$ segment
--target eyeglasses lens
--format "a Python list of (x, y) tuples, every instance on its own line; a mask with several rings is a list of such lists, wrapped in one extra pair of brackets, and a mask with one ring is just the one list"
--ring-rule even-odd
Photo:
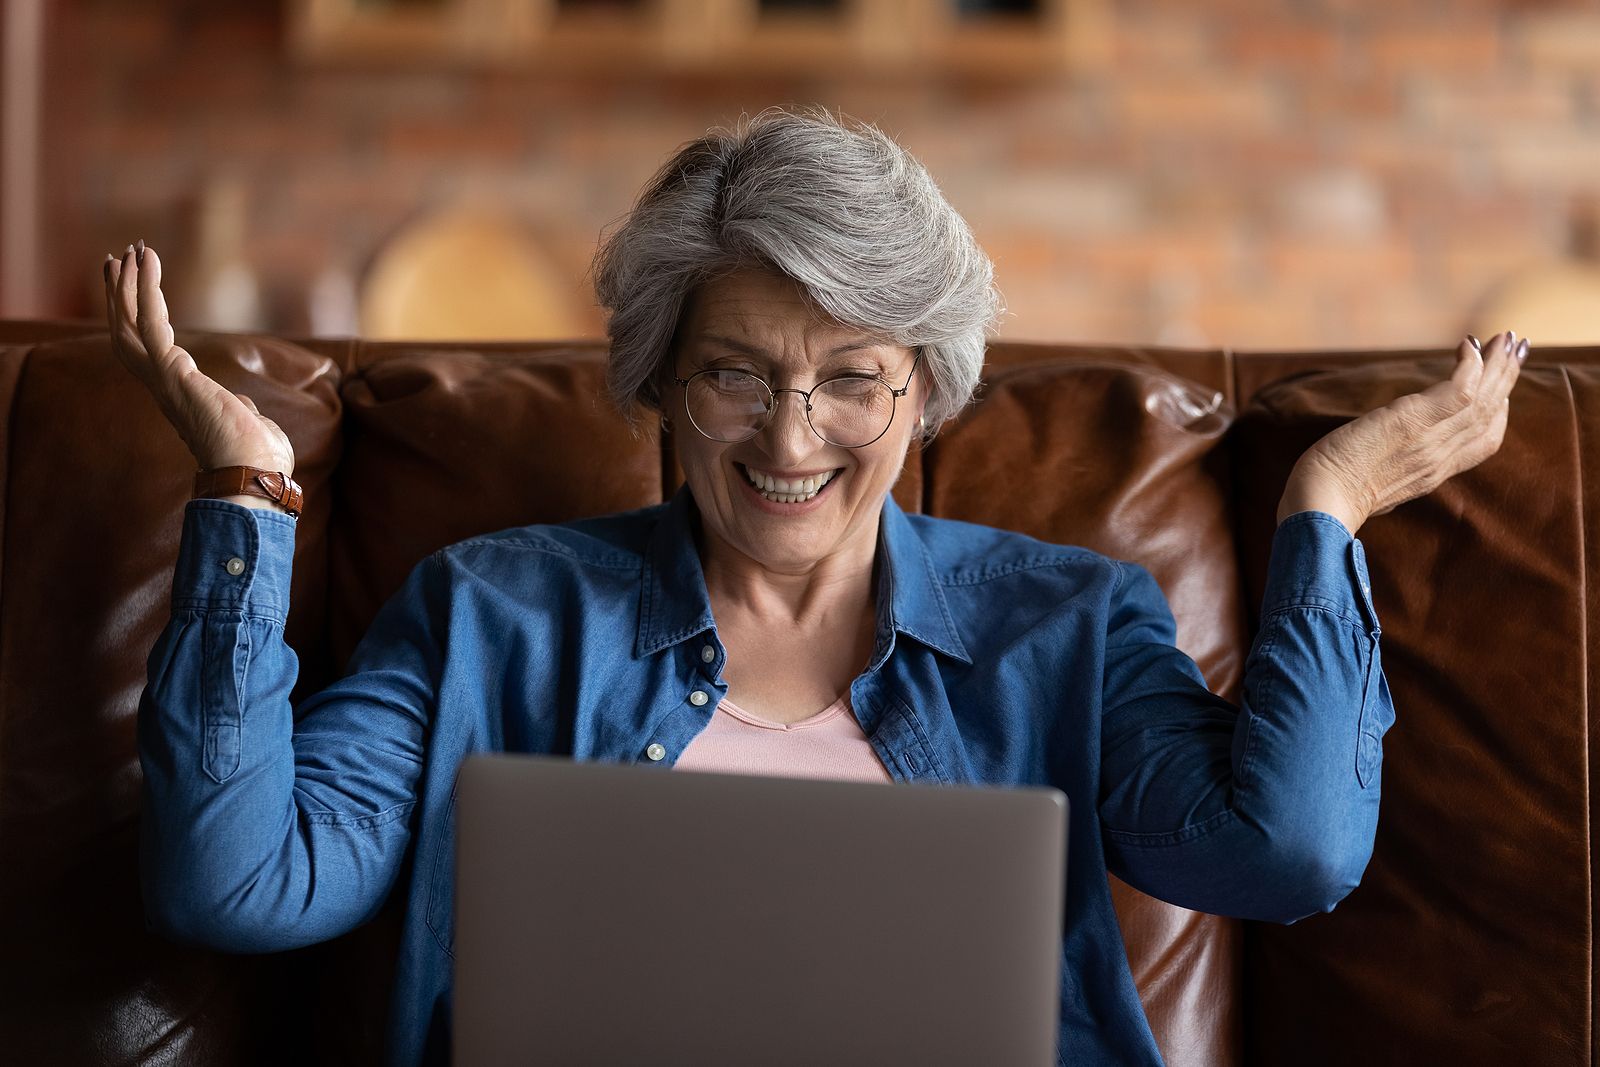
[(738, 442), (753, 436), (765, 422), (770, 401), (770, 395), (763, 383), (752, 376), (737, 372), (711, 371), (695, 375), (691, 381), (686, 396), (688, 413), (696, 428), (711, 439), (726, 442)]
[(880, 381), (864, 378), (841, 378), (825, 383), (813, 393), (812, 423), (818, 434), (831, 443), (845, 447), (857, 447), (871, 442), (881, 436), (888, 426), (893, 414), (894, 396), (890, 387)]

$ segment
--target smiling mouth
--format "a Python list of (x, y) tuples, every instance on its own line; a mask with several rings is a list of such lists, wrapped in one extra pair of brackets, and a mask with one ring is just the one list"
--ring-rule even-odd
[(766, 473), (743, 464), (735, 464), (749, 482), (765, 500), (776, 503), (805, 503), (823, 491), (844, 468), (839, 468), (816, 476), (795, 480), (776, 478)]

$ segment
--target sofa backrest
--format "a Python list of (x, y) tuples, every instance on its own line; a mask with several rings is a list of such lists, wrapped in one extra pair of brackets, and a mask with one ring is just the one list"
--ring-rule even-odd
[[(1484, 466), (1363, 527), (1400, 727), (1390, 734), (1378, 847), (1362, 887), (1331, 914), (1273, 928), (1186, 912), (1112, 884), (1134, 974), (1159, 1043), (1171, 1064), (1293, 1061), (1311, 1027), (1334, 1060), (1369, 1049), (1371, 1033), (1483, 1063), (1494, 1045), (1437, 1036), (1474, 1027), (1507, 1041), (1537, 1032), (1549, 1052), (1591, 1049), (1588, 692), (1590, 621), (1586, 527), (1600, 350), (1564, 350), (1555, 366), (1536, 356), (1518, 387), (1505, 448)], [(94, 325), (0, 323), (0, 411), (6, 411), (0, 525), (0, 900), (11, 917), (3, 941), (7, 1049), (95, 1063), (162, 1055), (176, 1062), (283, 1058), (310, 1044), (331, 1062), (375, 1062), (401, 902), (340, 941), (270, 958), (227, 957), (166, 943), (143, 931), (135, 872), (139, 781), (132, 729), (148, 651), (163, 624), (193, 461)], [(1161, 349), (995, 344), (979, 402), (926, 449), (913, 449), (895, 495), (905, 509), (999, 525), (1146, 564), (1166, 591), (1187, 650), (1219, 694), (1237, 700), (1282, 482), (1296, 455), (1339, 422), (1446, 373), (1444, 353), (1255, 354)], [(423, 554), (477, 532), (641, 506), (666, 498), (682, 476), (653, 420), (631, 433), (600, 397), (605, 351), (599, 342), (478, 345), (302, 340), (183, 333), (202, 370), (255, 400), (293, 438), (309, 506), (299, 525), (288, 639), (302, 661), (296, 700), (335, 679), (374, 613)]]

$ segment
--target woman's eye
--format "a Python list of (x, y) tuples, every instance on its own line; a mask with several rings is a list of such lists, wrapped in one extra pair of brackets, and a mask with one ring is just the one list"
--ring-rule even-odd
[(842, 398), (855, 399), (875, 394), (880, 384), (875, 378), (867, 376), (847, 376), (832, 379), (828, 386), (828, 392), (832, 395)]
[(756, 381), (751, 374), (742, 371), (717, 369), (709, 376), (719, 389), (730, 390), (753, 388)]

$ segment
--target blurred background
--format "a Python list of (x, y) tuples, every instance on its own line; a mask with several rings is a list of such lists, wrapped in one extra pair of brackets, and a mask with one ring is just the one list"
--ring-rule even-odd
[(161, 251), (178, 326), (421, 338), (599, 336), (602, 322), (586, 276), (598, 239), (676, 146), (771, 104), (818, 103), (876, 123), (920, 157), (996, 262), (1007, 339), (1265, 347), (1435, 346), (1513, 326), (1536, 342), (1600, 342), (1600, 3), (1560, 0), (247, 0), (5, 0), (0, 88), (0, 316), (50, 318), (102, 317), (101, 259), (140, 237)]

